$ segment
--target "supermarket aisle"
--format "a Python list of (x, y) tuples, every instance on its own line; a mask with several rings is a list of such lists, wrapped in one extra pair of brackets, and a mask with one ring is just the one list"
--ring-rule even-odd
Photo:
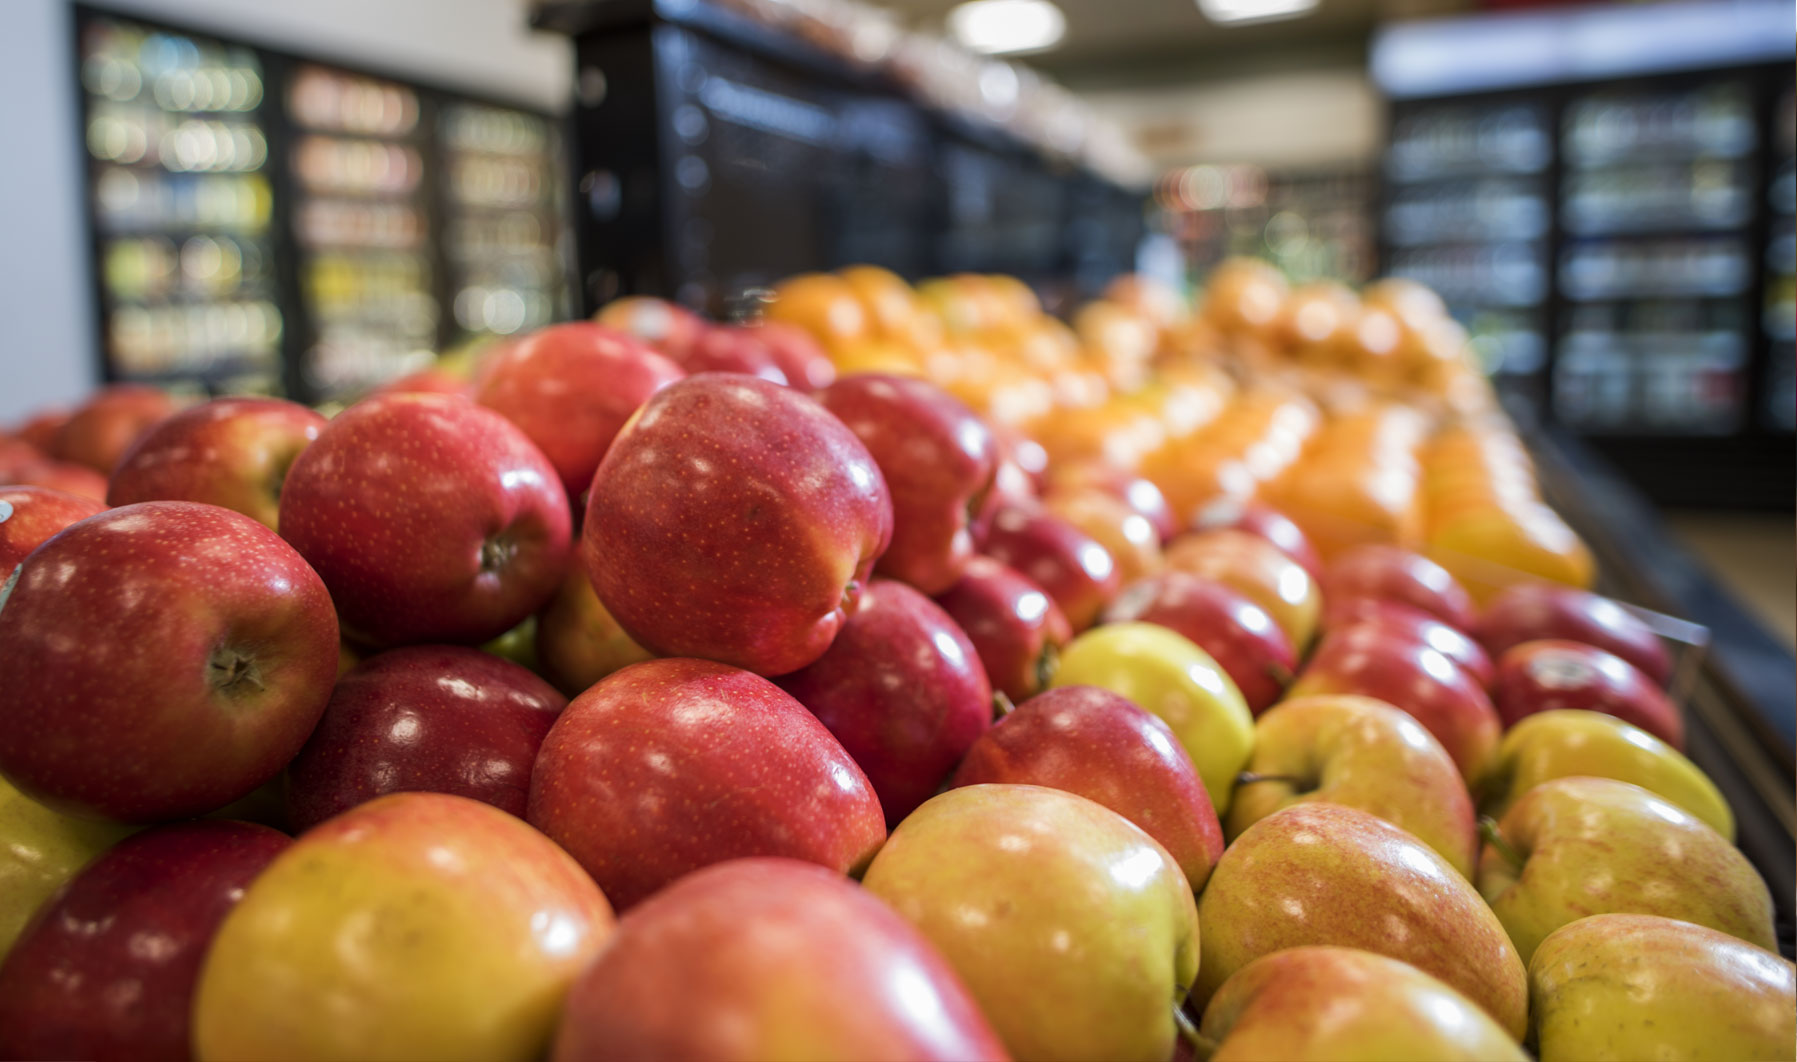
[(1668, 527), (1750, 610), (1765, 622), (1769, 630), (1789, 644), (1797, 644), (1797, 526), (1789, 516), (1676, 511), (1665, 513)]

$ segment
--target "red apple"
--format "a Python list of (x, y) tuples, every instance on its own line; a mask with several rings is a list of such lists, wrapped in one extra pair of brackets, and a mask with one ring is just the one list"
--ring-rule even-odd
[(707, 325), (693, 342), (682, 350), (668, 355), (687, 372), (693, 374), (711, 372), (747, 374), (781, 386), (791, 383), (776, 363), (771, 351), (758, 335), (750, 330), (734, 326)]
[(598, 324), (629, 334), (649, 344), (662, 354), (678, 362), (708, 326), (705, 320), (683, 306), (658, 298), (642, 296), (626, 296), (606, 304), (593, 318)]
[(1105, 613), (1105, 622), (1148, 622), (1172, 629), (1204, 649), (1232, 679), (1255, 716), (1276, 702), (1297, 671), (1297, 658), (1289, 638), (1268, 613), (1245, 596), (1223, 584), (1183, 572), (1168, 571), (1128, 586)]
[(1537, 712), (1564, 709), (1595, 711), (1618, 718), (1653, 734), (1675, 748), (1683, 749), (1684, 727), (1681, 712), (1650, 677), (1620, 657), (1580, 642), (1557, 640), (1525, 642), (1506, 650), (1499, 659), (1493, 693), (1497, 710), (1506, 728)]
[(1007, 1059), (1001, 1043), (951, 967), (921, 934), (880, 901), (840, 875), (795, 859), (739, 859), (696, 871), (630, 912), (569, 995), (554, 1051), (556, 1062), (582, 1062), (589, 1059), (683, 1058), (746, 1062), (785, 1057), (860, 1059), (889, 1058), (967, 1062)]
[(374, 389), (369, 396), (399, 393), (435, 393), (468, 396), (470, 391), (470, 382), (464, 378), (441, 368), (432, 366), (404, 375), (389, 381)]
[(127, 839), (93, 862), (40, 910), (0, 967), (0, 1055), (9, 1058), (112, 1058), (186, 1060), (191, 1054), (190, 1013), (201, 964), (215, 931), (252, 881), (290, 842), (276, 830), (241, 822), (201, 820), (159, 827)]
[(56, 433), (72, 414), (67, 409), (51, 409), (35, 413), (11, 432), (17, 438), (41, 451), (48, 451), (53, 444)]
[(892, 502), (876, 462), (853, 432), (815, 401), (793, 390), (743, 375), (706, 373), (684, 379), (657, 393), (618, 437), (595, 476), (584, 529), (585, 561), (599, 599), (636, 642), (659, 655), (710, 658), (768, 676), (792, 672), (820, 657), (838, 633), (892, 534)]
[(1390, 546), (1369, 544), (1355, 547), (1338, 556), (1327, 568), (1322, 584), (1325, 600), (1335, 601), (1363, 597), (1399, 602), (1427, 612), (1448, 625), (1463, 631), (1472, 629), (1475, 612), (1471, 597), (1445, 568), (1418, 553)]
[(1375, 628), (1387, 637), (1395, 637), (1427, 645), (1445, 654), (1483, 688), (1489, 690), (1495, 675), (1495, 667), (1490, 657), (1478, 643), (1465, 633), (1440, 621), (1424, 611), (1402, 603), (1371, 598), (1349, 598), (1325, 606), (1324, 626), (1332, 634), (1364, 627)]
[(1672, 675), (1672, 661), (1663, 643), (1643, 621), (1611, 599), (1571, 587), (1547, 583), (1520, 583), (1501, 592), (1485, 609), (1472, 631), (1490, 655), (1499, 656), (1512, 647), (1523, 642), (1554, 639), (1581, 642), (1623, 658), (1649, 676), (1655, 683), (1664, 686)]
[(152, 500), (182, 500), (213, 504), (248, 515), (270, 527), (276, 527), (280, 495), (288, 469), (328, 421), (305, 406), (275, 398), (223, 398), (195, 406), (167, 418), (140, 437), (113, 472), (107, 496), (108, 504), (117, 506)]
[(1050, 473), (1048, 489), (1050, 494), (1087, 489), (1097, 490), (1115, 497), (1151, 523), (1162, 544), (1169, 541), (1181, 530), (1161, 490), (1147, 479), (1124, 472), (1102, 462), (1083, 462), (1056, 468)]
[(528, 820), (573, 855), (622, 911), (687, 873), (717, 862), (745, 856), (789, 856), (847, 873), (864, 867), (885, 838), (884, 815), (867, 777), (827, 729), (800, 704), (764, 678), (720, 663), (668, 658), (630, 666), (602, 681), (572, 701), (543, 742), (531, 781)]
[(147, 429), (176, 411), (176, 405), (167, 393), (155, 388), (141, 385), (113, 385), (99, 391), (65, 421), (57, 430), (48, 451), (53, 458), (86, 466), (103, 475), (109, 475), (125, 452)]
[(0, 486), (0, 586), (18, 564), (41, 544), (68, 526), (105, 510), (105, 505), (87, 498), (42, 487), (28, 486)]
[(590, 487), (595, 469), (624, 423), (655, 392), (686, 375), (682, 369), (637, 338), (589, 322), (571, 322), (537, 330), (495, 357), (484, 370), (475, 400), (496, 411), (518, 426), (541, 450), (555, 468), (569, 497), (577, 500)]
[(33, 445), (16, 438), (0, 437), (0, 479), (8, 483), (16, 482), (13, 477), (19, 472), (36, 467), (51, 460), (46, 454)]
[(775, 365), (785, 376), (790, 386), (812, 392), (829, 386), (837, 376), (835, 367), (824, 350), (810, 333), (793, 324), (777, 321), (761, 321), (740, 326), (765, 346)]
[(926, 594), (940, 593), (955, 583), (974, 551), (971, 524), (991, 486), (995, 468), (995, 445), (990, 432), (975, 414), (955, 398), (925, 380), (881, 374), (857, 374), (841, 378), (817, 395), (818, 401), (857, 435), (876, 461), (892, 497), (893, 529), (890, 546), (877, 562), (876, 573), (909, 583)]
[(1226, 494), (1201, 506), (1192, 516), (1190, 530), (1203, 532), (1229, 529), (1245, 531), (1267, 540), (1306, 570), (1313, 580), (1323, 583), (1324, 566), (1313, 544), (1295, 522), (1271, 507)]
[(523, 667), (485, 652), (466, 647), (416, 646), (382, 652), (360, 663), (339, 680), (317, 728), (289, 768), (287, 790), (288, 819), (295, 830), (305, 830), (348, 809), (391, 792), (418, 791), (449, 793), (485, 802), (522, 818), (526, 811), (530, 776), (540, 745), (567, 701), (560, 693)]
[(106, 500), (108, 485), (106, 477), (85, 466), (60, 461), (46, 460), (36, 464), (16, 469), (14, 475), (5, 477), (10, 483), (48, 488), (101, 502)]
[(1071, 628), (1058, 606), (1041, 588), (1014, 570), (988, 557), (974, 556), (957, 582), (935, 599), (972, 642), (991, 684), (1016, 703), (1034, 696), (1046, 688), (1055, 652), (1072, 638)]
[(1118, 591), (1120, 580), (1113, 557), (1102, 545), (1078, 529), (1032, 502), (998, 509), (980, 545), (981, 552), (1005, 564), (1031, 579), (1055, 600), (1076, 633), (1091, 626)]
[(1054, 688), (1019, 705), (974, 744), (952, 779), (952, 787), (994, 783), (1038, 785), (1074, 793), (1119, 813), (1151, 836), (1174, 858), (1194, 893), (1201, 890), (1224, 847), (1224, 838), (1216, 811), (1192, 762), (1169, 727), (1157, 717), (1115, 693), (1091, 685)]
[[(976, 516), (974, 524), (975, 542), (982, 541), (989, 530), (994, 516), (1003, 509), (1033, 502), (1041, 494), (1041, 481), (1046, 462), (1045, 453), (1039, 445), (997, 425), (988, 425), (997, 444), (994, 479), (981, 510)], [(1042, 454), (1043, 465), (1031, 469), (1019, 459)]]
[(202, 814), (244, 796), (274, 776), (300, 748), (324, 709), (336, 671), (339, 631), (325, 585), (288, 544), (257, 522), (229, 510), (188, 502), (151, 502), (114, 509), (83, 520), (36, 549), (16, 571), (16, 582), (0, 613), (0, 675), (6, 675), (7, 722), (0, 730), (0, 773), (30, 797), (69, 813), (147, 823)]
[(568, 562), (571, 530), (567, 498), (555, 470), (530, 440), (501, 415), (454, 396), (412, 393), (381, 396), (357, 404), (336, 417), (292, 465), (280, 499), (280, 532), (314, 567), (330, 589), (347, 636), (374, 646), (435, 641), (478, 644), (500, 635), (537, 610), (555, 590)]
[(973, 645), (950, 617), (931, 600), (903, 583), (878, 578), (871, 582), (830, 648), (814, 663), (776, 681), (824, 724), (865, 772), (879, 799), (890, 827), (934, 794), (990, 723), (993, 711), (992, 691)]

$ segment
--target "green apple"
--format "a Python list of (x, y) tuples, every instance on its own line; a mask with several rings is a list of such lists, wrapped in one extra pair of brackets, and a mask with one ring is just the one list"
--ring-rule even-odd
[(1254, 738), (1252, 717), (1236, 685), (1210, 655), (1187, 638), (1156, 624), (1130, 622), (1104, 625), (1083, 633), (1062, 650), (1050, 686), (1089, 685), (1111, 690), (1161, 718), (1170, 727), (1194, 763), (1218, 814), (1226, 813), (1236, 778), (1248, 759)]
[(1284, 950), (1256, 959), (1230, 977), (1212, 999), (1203, 1016), (1201, 1038), (1215, 1045), (1210, 1062), (1269, 1060), (1295, 1062), (1527, 1062), (1527, 1055), (1491, 1017), (1450, 986), (1406, 963), (1360, 949), (1308, 945)]
[(1632, 783), (1655, 793), (1703, 820), (1732, 842), (1736, 827), (1729, 805), (1712, 781), (1689, 759), (1657, 737), (1616, 717), (1593, 711), (1562, 709), (1538, 713), (1522, 719), (1503, 736), (1486, 776), (1479, 785), (1482, 811), (1498, 819), (1529, 789), (1551, 779), (1574, 776), (1604, 777)]
[(1533, 1024), (1541, 1062), (1601, 1062), (1649, 1059), (1671, 1062), (1685, 1060), (1792, 1059), (1797, 1038), (1797, 967), (1783, 958), (1724, 933), (1682, 921), (1649, 915), (1605, 914), (1580, 919), (1553, 932), (1542, 942), (1529, 966)]
[(1406, 962), (1445, 982), (1485, 1010), (1518, 1042), (1526, 1031), (1526, 971), (1503, 927), (1466, 879), (1436, 853), (1407, 832), (1363, 811), (1329, 803), (1306, 803), (1284, 808), (1253, 824), (1229, 847), (1214, 869), (1198, 906), (1205, 947), (1193, 1000), (1204, 1005), (1233, 974), (1261, 956), (1302, 945), (1330, 945), (1360, 948)]
[(1231, 840), (1266, 815), (1297, 802), (1326, 802), (1360, 809), (1411, 832), (1470, 881), (1478, 849), (1477, 820), (1472, 801), (1456, 765), (1441, 744), (1411, 716), (1385, 702), (1355, 695), (1329, 695), (1301, 698), (1277, 704), (1256, 721), (1253, 754), (1236, 790), (1224, 827)]
[(1552, 780), (1532, 788), (1508, 810), (1481, 854), (1477, 884), (1526, 962), (1550, 932), (1586, 916), (1607, 913), (1659, 914), (1710, 927), (1768, 949), (1775, 948), (1772, 901), (1767, 886), (1752, 865), (1728, 840), (1690, 813), (1646, 789), (1610, 778), (1572, 777)]
[(0, 776), (0, 957), (5, 955), (38, 907), (96, 856), (135, 831), (134, 827), (76, 818), (56, 812), (19, 793), (10, 783)]
[(1164, 1062), (1174, 1049), (1175, 1011), (1198, 971), (1198, 923), (1190, 889), (1169, 854), (1147, 834), (1108, 808), (1068, 792), (1029, 785), (975, 785), (951, 790), (928, 801), (899, 824), (866, 873), (863, 884), (922, 932), (950, 962), (1014, 1057), (1021, 1059), (1135, 1059)]

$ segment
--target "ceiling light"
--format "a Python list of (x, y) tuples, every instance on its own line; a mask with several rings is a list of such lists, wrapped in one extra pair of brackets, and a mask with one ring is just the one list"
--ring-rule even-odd
[(952, 9), (947, 16), (947, 28), (956, 41), (972, 51), (987, 54), (1013, 54), (1046, 50), (1059, 42), (1065, 33), (1065, 20), (1061, 10), (1048, 0), (971, 0)]
[(1240, 24), (1278, 20), (1301, 16), (1316, 8), (1319, 0), (1197, 0), (1197, 4), (1205, 16), (1214, 22), (1228, 24)]

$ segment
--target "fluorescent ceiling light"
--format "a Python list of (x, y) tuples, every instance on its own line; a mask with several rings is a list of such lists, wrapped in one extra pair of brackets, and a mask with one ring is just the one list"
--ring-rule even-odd
[(987, 54), (1013, 54), (1046, 50), (1058, 43), (1065, 33), (1065, 20), (1061, 10), (1048, 0), (970, 0), (952, 9), (947, 16), (947, 28), (956, 41), (972, 51)]
[(1297, 17), (1307, 13), (1317, 6), (1319, 0), (1197, 0), (1199, 8), (1207, 18), (1214, 22), (1226, 24), (1239, 24), (1270, 21)]

